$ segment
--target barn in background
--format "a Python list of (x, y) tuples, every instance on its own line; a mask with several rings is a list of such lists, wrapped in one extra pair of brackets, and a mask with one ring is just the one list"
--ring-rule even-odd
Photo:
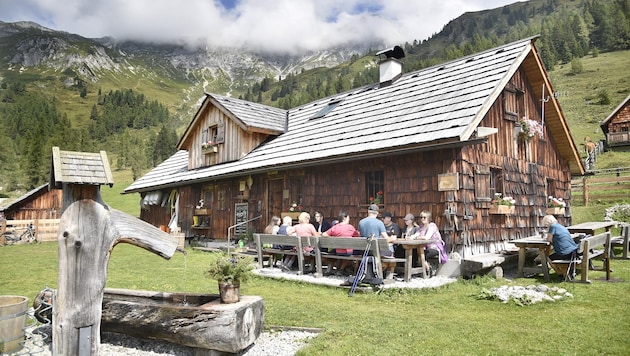
[(61, 191), (55, 190), (50, 190), (48, 182), (28, 192), (1, 209), (4, 215), (7, 220), (27, 220), (50, 219), (59, 219), (62, 213), (62, 196)]
[(600, 125), (606, 137), (606, 149), (616, 151), (626, 151), (630, 150), (630, 94), (626, 99), (622, 101)]

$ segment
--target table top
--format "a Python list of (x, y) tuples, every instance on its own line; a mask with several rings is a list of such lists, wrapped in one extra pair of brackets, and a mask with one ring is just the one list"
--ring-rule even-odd
[(435, 241), (432, 239), (409, 239), (397, 238), (395, 242), (393, 242), (394, 244), (407, 245), (423, 245), (428, 244)]
[(617, 225), (617, 222), (613, 221), (598, 221), (594, 222), (586, 222), (574, 225), (567, 227), (568, 231), (579, 232), (583, 232), (587, 230), (593, 232), (596, 230), (606, 228), (606, 229), (611, 227)]
[(539, 235), (535, 235), (533, 236), (529, 236), (524, 238), (508, 241), (519, 247), (523, 246), (524, 247), (546, 246), (550, 244), (546, 239), (544, 239)]

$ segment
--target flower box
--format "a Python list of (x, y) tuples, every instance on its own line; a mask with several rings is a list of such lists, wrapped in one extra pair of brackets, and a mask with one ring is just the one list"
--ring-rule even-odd
[(218, 146), (209, 146), (207, 147), (202, 147), (202, 152), (205, 154), (217, 153), (218, 151)]
[(203, 208), (205, 209), (195, 209), (195, 215), (209, 215), (209, 209), (207, 209)]
[(301, 212), (281, 212), (281, 218), (283, 218), (285, 216), (290, 216), (293, 220), (297, 220)]
[(546, 214), (553, 215), (564, 215), (565, 213), (565, 208), (563, 207), (550, 207), (546, 209)]
[(513, 214), (515, 210), (515, 206), (501, 205), (492, 205), (489, 210), (489, 214), (502, 215)]

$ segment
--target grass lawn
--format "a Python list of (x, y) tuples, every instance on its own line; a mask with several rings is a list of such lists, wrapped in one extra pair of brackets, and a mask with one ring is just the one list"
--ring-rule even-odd
[[(475, 298), (482, 289), (507, 284), (524, 285), (542, 283), (542, 277), (518, 279), (513, 282), (497, 281), (487, 277), (460, 281), (437, 289), (417, 290), (385, 290), (380, 293), (358, 293), (350, 298), (346, 289), (256, 277), (242, 285), (242, 294), (263, 296), (266, 309), (265, 325), (277, 325), (321, 328), (325, 331), (300, 351), (301, 355), (321, 354), (334, 355), (371, 354), (375, 355), (464, 354), (496, 355), (513, 354), (561, 354), (592, 355), (596, 354), (627, 355), (630, 348), (630, 310), (627, 306), (627, 297), (630, 292), (630, 260), (612, 260), (614, 282), (601, 281), (605, 273), (596, 271), (590, 273), (593, 284), (547, 283), (564, 287), (574, 294), (574, 298), (555, 302), (545, 302), (526, 307)], [(207, 253), (188, 249), (186, 257), (179, 252), (168, 261), (132, 245), (121, 244), (113, 249), (108, 270), (107, 287), (167, 291), (218, 293), (217, 281), (207, 279), (203, 272), (207, 263)], [(0, 247), (0, 263), (3, 272), (0, 277), (0, 295), (24, 295), (31, 299), (46, 286), (56, 288), (58, 268), (56, 243)]]

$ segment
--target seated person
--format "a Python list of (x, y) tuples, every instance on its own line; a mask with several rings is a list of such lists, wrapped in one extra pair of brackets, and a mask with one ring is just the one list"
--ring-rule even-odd
[[(338, 216), (339, 223), (336, 224), (321, 235), (325, 237), (329, 236), (333, 237), (359, 237), (360, 235), (358, 231), (350, 223), (350, 219), (349, 214), (345, 211), (341, 211)], [(336, 249), (335, 253), (338, 255), (344, 255), (348, 256), (353, 254), (353, 249)], [(337, 268), (337, 272), (343, 271), (352, 261), (347, 260), (343, 260)], [(329, 261), (328, 266), (328, 273), (330, 274), (333, 268), (332, 261)]]
[(430, 276), (435, 274), (436, 272), (427, 260), (435, 258), (439, 256), (439, 263), (442, 264), (447, 263), (448, 257), (444, 248), (445, 244), (441, 237), (439, 230), (436, 224), (431, 221), (432, 214), (428, 211), (421, 211), (420, 218), (420, 224), (418, 230), (418, 239), (425, 239), (433, 241), (425, 246), (425, 263), (424, 268)]
[[(542, 223), (547, 229), (546, 239), (552, 244), (554, 250), (553, 254), (549, 256), (550, 260), (570, 260), (577, 257), (577, 252), (579, 247), (574, 241), (570, 233), (567, 228), (558, 223), (557, 219), (552, 215), (547, 215), (543, 217)], [(566, 274), (566, 269), (552, 264), (552, 267), (556, 272), (564, 277)]]

